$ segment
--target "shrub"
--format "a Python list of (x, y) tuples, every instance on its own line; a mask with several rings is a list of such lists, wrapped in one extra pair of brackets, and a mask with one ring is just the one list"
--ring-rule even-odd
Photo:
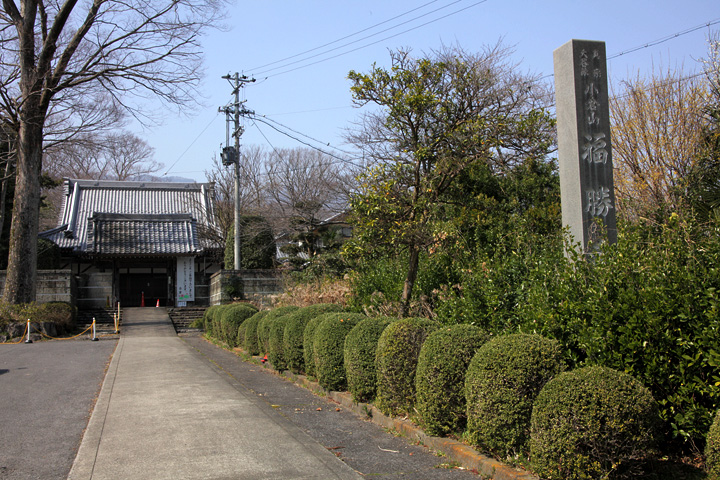
[(59, 332), (70, 332), (76, 328), (76, 320), (77, 308), (66, 302), (48, 302), (39, 306), (39, 314), (38, 321), (53, 322), (56, 326)]
[(213, 336), (217, 339), (221, 341), (225, 341), (224, 332), (222, 326), (222, 317), (225, 311), (230, 305), (218, 305), (216, 309), (213, 312), (212, 317), (212, 326)]
[(236, 345), (234, 346), (242, 348), (244, 347), (245, 339), (245, 331), (244, 324), (247, 319), (251, 317), (256, 313), (257, 313), (257, 309), (252, 315), (241, 322), (238, 327), (236, 334)]
[(471, 325), (457, 325), (438, 329), (429, 335), (422, 346), (418, 359), (416, 378), (416, 408), (420, 423), (429, 435), (444, 435), (461, 431), (466, 423), (465, 377), (469, 364), (476, 352), (487, 340), (488, 336), (482, 329)]
[(320, 385), (327, 390), (344, 390), (347, 384), (344, 363), (344, 351), (345, 339), (347, 335), (357, 323), (364, 319), (364, 315), (356, 313), (329, 313), (321, 316), (322, 318), (314, 332), (313, 351), (316, 376)]
[[(303, 333), (305, 322), (311, 318), (321, 314), (326, 311), (336, 311), (341, 309), (340, 306), (329, 304), (318, 304), (302, 308), (292, 307), (279, 307), (276, 311), (282, 309), (287, 312), (286, 314), (269, 320), (268, 351), (268, 357), (274, 368), (279, 371), (289, 368), (289, 358), (288, 353), (295, 345), (300, 344), (300, 349), (302, 349)], [(290, 338), (295, 338), (295, 328), (288, 329), (291, 323), (294, 325), (298, 322), (302, 323), (303, 328), (297, 336), (297, 340), (293, 342)], [(293, 359), (293, 365), (296, 362), (298, 353), (294, 351), (290, 353)], [(302, 360), (302, 350), (299, 354)]]
[(377, 379), (377, 373), (375, 364), (378, 341), (384, 329), (395, 319), (388, 317), (375, 317), (373, 318), (366, 318), (358, 323), (348, 334), (345, 340), (344, 353), (344, 362), (346, 373), (348, 388), (355, 402), (369, 402), (375, 398)]
[(283, 345), (283, 350), (288, 368), (295, 373), (304, 373), (305, 369), (304, 348), (304, 332), (308, 321), (324, 313), (337, 312), (342, 311), (342, 306), (335, 304), (314, 304), (300, 309), (290, 314), (285, 324), (282, 341)]
[(214, 305), (209, 307), (205, 311), (203, 315), (203, 327), (207, 336), (214, 336), (212, 320), (213, 318), (214, 312), (220, 305)]
[(423, 318), (407, 318), (392, 323), (386, 327), (379, 339), (376, 353), (377, 389), (376, 406), (384, 413), (391, 415), (407, 414), (411, 412), (415, 403), (415, 375), (418, 357), (423, 343), (427, 336), (439, 327), (439, 323)]
[(278, 318), (298, 310), (298, 307), (292, 306), (288, 306), (284, 307), (279, 307), (272, 310), (265, 316), (260, 321), (257, 327), (258, 343), (261, 354), (269, 354), (269, 334), (270, 322), (277, 318)]
[(534, 399), (547, 382), (565, 369), (561, 356), (561, 350), (558, 342), (537, 335), (513, 334), (495, 338), (481, 347), (471, 361), (466, 375), (465, 390), (467, 405), (467, 430), (468, 440), (500, 456), (512, 455), (525, 452), (530, 432), (530, 423)]
[(240, 325), (247, 319), (253, 316), (258, 310), (254, 307), (247, 304), (230, 304), (222, 311), (221, 322), (223, 339), (229, 346), (234, 348), (239, 345), (238, 338), (238, 333)]
[(283, 337), (285, 326), (290, 314), (270, 319), (268, 325), (268, 358), (274, 369), (280, 372), (287, 369), (287, 362), (284, 352), (283, 341)]
[(633, 461), (648, 457), (655, 443), (658, 421), (658, 406), (649, 391), (635, 378), (605, 367), (593, 366), (563, 373), (547, 383), (538, 396), (533, 409), (530, 445), (531, 465), (541, 477), (551, 479), (588, 479), (615, 478), (635, 478), (636, 472), (627, 471)]
[(706, 468), (708, 475), (708, 479), (713, 480), (720, 479), (720, 409), (716, 414), (707, 436), (707, 441), (705, 449), (706, 463)]
[[(683, 221), (676, 215), (671, 215), (665, 224), (645, 221), (632, 225), (618, 223), (618, 244), (602, 246), (602, 254), (587, 262), (585, 258), (568, 259), (564, 257), (562, 243), (550, 253), (527, 252), (520, 265), (529, 271), (523, 276), (511, 268), (504, 277), (486, 277), (502, 270), (503, 258), (483, 269), (474, 267), (476, 281), (471, 285), (464, 282), (461, 292), (479, 291), (491, 285), (518, 293), (500, 304), (488, 304), (509, 322), (524, 320), (523, 331), (532, 331), (561, 341), (569, 366), (601, 365), (631, 374), (650, 390), (660, 405), (666, 453), (692, 454), (697, 445), (702, 444), (715, 415), (720, 389), (718, 378), (720, 331), (717, 326), (720, 315), (720, 277), (717, 273), (720, 262), (720, 223), (716, 221), (705, 225)], [(481, 302), (474, 302), (461, 311), (476, 309)], [(522, 245), (518, 245), (519, 251), (528, 250)]]
[(204, 329), (204, 319), (202, 318), (197, 318), (191, 322), (188, 327), (194, 329)]
[(34, 302), (21, 304), (11, 304), (0, 301), (0, 322), (5, 325), (9, 323), (26, 323), (27, 319), (31, 319), (31, 322), (35, 322), (42, 318), (41, 311), (41, 306)]
[(260, 355), (260, 350), (258, 342), (258, 325), (262, 318), (269, 314), (270, 310), (265, 310), (258, 312), (244, 322), (241, 326), (244, 330), (244, 349), (247, 354), (252, 355)]
[(316, 376), (314, 356), (314, 334), (317, 327), (322, 319), (323, 314), (309, 320), (306, 325), (303, 335), (303, 351), (305, 370), (307, 376)]

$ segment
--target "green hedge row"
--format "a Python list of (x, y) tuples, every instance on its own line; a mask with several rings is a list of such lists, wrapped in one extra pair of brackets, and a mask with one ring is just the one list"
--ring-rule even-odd
[(347, 386), (346, 373), (344, 362), (345, 341), (348, 334), (358, 323), (364, 319), (364, 315), (353, 313), (329, 313), (319, 316), (318, 327), (314, 330), (313, 343), (313, 352), (315, 373), (320, 385), (327, 390), (345, 390)]
[[(247, 353), (264, 354), (264, 347), (256, 347), (258, 338), (267, 338), (268, 359), (276, 370), (290, 369), (316, 377), (321, 386), (329, 390), (348, 389), (357, 401), (374, 401), (377, 407), (390, 415), (407, 415), (432, 435), (457, 435), (480, 450), (502, 458), (526, 458), (531, 470), (546, 479), (575, 478), (635, 478), (638, 473), (637, 466), (654, 456), (661, 425), (658, 404), (646, 388), (635, 378), (605, 367), (591, 366), (567, 371), (560, 342), (534, 334), (490, 335), (478, 327), (468, 325), (444, 326), (427, 319), (368, 318), (360, 314), (341, 312), (337, 306), (318, 305), (299, 309), (283, 308), (252, 314), (240, 327)], [(715, 457), (720, 464), (720, 449), (716, 441), (709, 442), (708, 465)], [(232, 321), (228, 310), (216, 309), (207, 314), (212, 317), (221, 312), (226, 325)]]
[(203, 316), (203, 323), (206, 334), (215, 338), (227, 344), (232, 348), (242, 346), (245, 338), (244, 331), (240, 328), (247, 319), (258, 313), (258, 309), (250, 304), (238, 303), (239, 304), (218, 305), (207, 308)]
[(339, 305), (331, 304), (319, 304), (306, 307), (299, 310), (290, 315), (285, 325), (282, 338), (282, 344), (288, 369), (299, 374), (306, 373), (306, 365), (304, 351), (304, 332), (308, 322), (321, 314), (340, 311), (342, 309)]

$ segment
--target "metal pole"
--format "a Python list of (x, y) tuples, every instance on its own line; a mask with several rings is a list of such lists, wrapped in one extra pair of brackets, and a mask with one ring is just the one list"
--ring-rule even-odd
[(235, 170), (234, 193), (234, 270), (241, 270), (241, 254), (240, 207), (240, 98), (239, 94), (240, 86), (240, 82), (239, 73), (235, 72), (235, 147), (236, 155)]

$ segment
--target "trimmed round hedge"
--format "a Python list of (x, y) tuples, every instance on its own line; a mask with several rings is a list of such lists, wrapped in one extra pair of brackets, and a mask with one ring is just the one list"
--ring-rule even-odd
[(477, 445), (501, 457), (526, 452), (530, 433), (530, 424), (534, 400), (546, 383), (565, 369), (561, 356), (561, 349), (558, 342), (538, 335), (522, 334), (512, 334), (498, 337), (489, 341), (478, 350), (470, 363), (465, 380), (465, 391), (467, 406), (467, 438), (473, 445)]
[(247, 354), (252, 355), (259, 355), (260, 353), (257, 331), (260, 320), (270, 313), (269, 309), (258, 312), (244, 322), (241, 326), (244, 330), (244, 349)]
[(706, 468), (709, 479), (713, 480), (720, 479), (720, 409), (716, 414), (707, 436), (707, 441), (705, 450), (706, 462)]
[(306, 325), (303, 334), (303, 350), (305, 373), (308, 376), (316, 376), (314, 350), (314, 335), (315, 331), (325, 314), (322, 314), (309, 320)]
[(268, 326), (268, 359), (275, 370), (279, 372), (287, 369), (286, 358), (284, 354), (283, 341), (283, 334), (285, 329), (285, 325), (288, 319), (291, 314), (287, 314), (282, 316), (270, 319)]
[(247, 319), (259, 311), (253, 306), (246, 304), (230, 304), (223, 309), (220, 321), (222, 329), (222, 340), (231, 347), (239, 346), (238, 337), (238, 331), (241, 324)]
[(375, 364), (378, 341), (384, 329), (393, 321), (398, 319), (387, 317), (376, 317), (363, 319), (346, 335), (344, 350), (344, 360), (348, 389), (352, 395), (355, 402), (371, 402), (375, 397), (377, 381), (377, 373)]
[(328, 313), (321, 315), (322, 318), (314, 332), (313, 349), (316, 376), (320, 385), (327, 390), (344, 391), (347, 385), (344, 361), (344, 352), (345, 338), (355, 325), (366, 317), (357, 313)]
[(270, 322), (275, 319), (289, 314), (299, 309), (297, 306), (287, 306), (283, 307), (280, 307), (270, 310), (268, 314), (260, 320), (257, 327), (258, 343), (260, 351), (260, 354), (269, 354), (269, 332)]
[(220, 306), (218, 305), (209, 306), (205, 311), (203, 315), (203, 324), (206, 335), (210, 336), (214, 335), (212, 322), (215, 310)]
[(415, 376), (417, 363), (421, 347), (428, 335), (440, 327), (440, 323), (424, 318), (407, 318), (392, 323), (385, 328), (379, 339), (376, 354), (377, 386), (375, 406), (387, 415), (402, 415), (412, 413), (415, 402)]
[[(242, 322), (241, 322), (237, 330), (236, 337), (237, 338), (236, 345), (237, 347), (244, 348), (245, 340), (245, 329), (244, 324), (247, 319), (246, 319)], [(248, 319), (254, 315), (257, 311), (252, 314)]]
[(422, 346), (418, 359), (416, 375), (416, 408), (419, 423), (429, 435), (441, 436), (462, 431), (466, 423), (465, 377), (468, 367), (476, 352), (488, 340), (488, 334), (477, 326), (463, 324), (440, 328), (429, 335)]
[(224, 341), (224, 334), (221, 321), (225, 310), (230, 306), (226, 304), (227, 305), (218, 305), (216, 309), (213, 311), (211, 319), (212, 321), (212, 336), (220, 341)]
[(591, 366), (563, 373), (547, 383), (536, 399), (533, 411), (530, 443), (531, 465), (542, 478), (552, 479), (605, 479), (612, 473), (612, 478), (635, 478), (635, 472), (627, 471), (631, 461), (646, 458), (651, 454), (656, 441), (659, 422), (658, 406), (647, 388), (631, 376), (605, 367)]
[(307, 323), (312, 319), (324, 313), (337, 312), (342, 311), (342, 306), (335, 304), (316, 304), (301, 308), (288, 316), (282, 338), (285, 360), (289, 369), (296, 374), (305, 373), (304, 340), (304, 333)]

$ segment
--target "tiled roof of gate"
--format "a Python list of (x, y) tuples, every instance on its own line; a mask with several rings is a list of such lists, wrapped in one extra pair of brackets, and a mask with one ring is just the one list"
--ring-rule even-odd
[(96, 214), (89, 220), (86, 243), (88, 252), (99, 255), (172, 255), (200, 253), (202, 249), (199, 244), (194, 223), (189, 215), (133, 215), (111, 214)]
[(64, 202), (58, 228), (43, 233), (42, 235), (58, 244), (61, 249), (96, 255), (163, 255), (196, 254), (208, 249), (218, 247), (198, 234), (198, 230), (204, 228), (214, 229), (212, 196), (214, 184), (104, 181), (82, 180), (66, 180)]

